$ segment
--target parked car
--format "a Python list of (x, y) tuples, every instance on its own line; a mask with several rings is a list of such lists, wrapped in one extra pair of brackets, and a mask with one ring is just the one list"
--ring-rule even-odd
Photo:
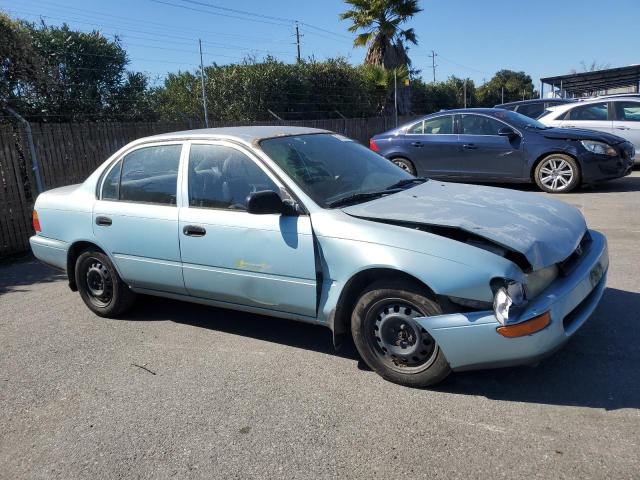
[(573, 103), (576, 101), (572, 99), (549, 98), (551, 99), (535, 99), (511, 102), (495, 105), (495, 108), (501, 108), (517, 112), (528, 117), (536, 119), (543, 115), (548, 108), (569, 103)]
[(330, 327), (337, 345), (350, 334), (363, 360), (384, 378), (404, 385), (421, 387), (438, 383), (454, 370), (535, 362), (562, 346), (590, 316), (604, 291), (608, 265), (607, 242), (603, 235), (587, 228), (582, 213), (569, 205), (529, 193), (416, 178), (356, 142), (328, 131), (291, 127), (241, 127), (172, 133), (137, 140), (121, 149), (101, 165), (84, 183), (52, 190), (37, 196), (34, 215), (35, 235), (29, 240), (35, 257), (67, 272), (69, 285), (98, 316), (121, 316), (134, 302), (136, 294), (147, 294), (309, 322)]
[(512, 111), (500, 109), (459, 109), (432, 114), (403, 126), (375, 136), (370, 141), (370, 147), (410, 173), (434, 178), (463, 181), (527, 183), (535, 182), (541, 190), (552, 193), (567, 193), (583, 183), (588, 184), (624, 176), (631, 172), (635, 153), (633, 145), (623, 139), (610, 133), (581, 130), (550, 128), (535, 120)]
[[(629, 141), (634, 145), (636, 150), (640, 150), (640, 97), (616, 97), (603, 98), (581, 102), (577, 104), (565, 105), (553, 108), (539, 120), (544, 124), (552, 127), (589, 129), (617, 135)], [(640, 158), (635, 158), (636, 165), (640, 162)]]

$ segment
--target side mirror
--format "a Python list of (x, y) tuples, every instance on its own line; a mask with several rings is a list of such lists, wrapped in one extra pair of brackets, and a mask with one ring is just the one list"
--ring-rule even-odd
[(277, 192), (270, 190), (263, 190), (265, 191), (252, 192), (247, 199), (247, 213), (262, 215), (265, 214), (271, 214), (296, 215), (296, 208), (288, 202), (283, 201)]
[(510, 139), (512, 139), (519, 136), (518, 134), (513, 128), (509, 127), (502, 127), (498, 132), (499, 137), (500, 136), (505, 136), (509, 138)]

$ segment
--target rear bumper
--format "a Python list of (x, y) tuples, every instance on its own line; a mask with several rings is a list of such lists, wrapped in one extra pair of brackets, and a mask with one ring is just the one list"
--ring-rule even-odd
[(543, 294), (531, 301), (520, 317), (523, 321), (549, 311), (551, 316), (551, 322), (545, 329), (528, 336), (516, 338), (506, 338), (495, 331), (500, 325), (491, 311), (443, 315), (416, 319), (431, 335), (439, 344), (452, 369), (457, 370), (491, 367), (497, 367), (533, 363), (561, 348), (568, 340), (586, 321), (594, 311), (605, 289), (608, 264), (607, 242), (603, 235), (591, 230), (593, 243), (583, 259), (570, 275), (558, 278)]
[(34, 235), (29, 239), (32, 252), (37, 259), (50, 266), (66, 271), (67, 263), (67, 256), (69, 244), (65, 242), (37, 235)]

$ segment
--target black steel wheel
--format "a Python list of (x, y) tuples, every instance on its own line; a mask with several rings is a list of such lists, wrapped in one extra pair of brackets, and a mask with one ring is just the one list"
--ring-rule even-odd
[(81, 297), (87, 306), (96, 314), (106, 317), (115, 317), (130, 308), (135, 299), (135, 294), (122, 280), (108, 257), (101, 251), (89, 250), (80, 254), (76, 262), (75, 269), (76, 284)]
[(441, 314), (442, 310), (438, 304), (428, 296), (422, 287), (416, 283), (403, 279), (378, 281), (367, 287), (360, 297), (353, 312), (351, 325), (354, 342), (364, 361), (375, 371), (386, 379), (399, 384), (412, 387), (426, 387), (442, 381), (451, 371), (442, 351), (436, 342), (416, 319)]

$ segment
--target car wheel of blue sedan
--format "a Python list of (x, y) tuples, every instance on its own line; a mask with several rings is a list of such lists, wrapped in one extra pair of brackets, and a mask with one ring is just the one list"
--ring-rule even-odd
[(544, 158), (537, 166), (535, 170), (535, 179), (536, 183), (541, 190), (550, 193), (565, 193), (574, 189), (579, 185), (580, 179), (580, 170), (578, 164), (572, 157), (562, 154), (551, 154)]
[(96, 314), (103, 317), (115, 317), (123, 313), (133, 305), (136, 296), (122, 280), (107, 256), (101, 252), (89, 250), (80, 254), (76, 262), (75, 277), (77, 287), (83, 301)]
[(412, 175), (416, 176), (416, 169), (412, 162), (409, 160), (405, 158), (401, 157), (391, 159), (393, 163)]
[(385, 280), (373, 284), (362, 293), (353, 312), (351, 326), (355, 345), (366, 364), (387, 380), (410, 387), (425, 387), (442, 381), (450, 372), (450, 367), (442, 351), (432, 337), (415, 320), (416, 318), (443, 314), (440, 306), (425, 295), (423, 290), (419, 285), (403, 280)]

